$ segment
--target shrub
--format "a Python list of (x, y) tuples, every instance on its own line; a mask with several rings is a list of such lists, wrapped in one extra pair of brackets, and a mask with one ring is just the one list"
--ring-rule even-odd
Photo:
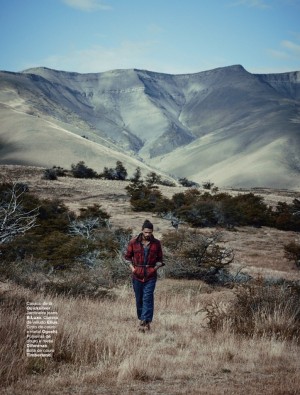
[(202, 187), (205, 189), (211, 190), (214, 185), (214, 183), (210, 181), (206, 181), (202, 183)]
[(293, 261), (299, 269), (300, 267), (300, 244), (299, 244), (295, 242), (290, 242), (290, 243), (284, 246), (285, 254), (286, 258)]
[(55, 269), (64, 270), (70, 268), (86, 254), (95, 248), (94, 244), (83, 237), (77, 236), (76, 237), (54, 230), (50, 232), (40, 235), (33, 232), (29, 232), (25, 235), (16, 239), (3, 248), (2, 251), (5, 259), (12, 261), (26, 262), (30, 259), (37, 260), (44, 262), (46, 270)]
[(126, 169), (121, 161), (118, 161), (117, 160), (115, 169), (106, 167), (104, 167), (103, 171), (100, 175), (100, 177), (105, 179), (112, 180), (119, 180), (123, 181), (126, 180), (128, 174)]
[(215, 203), (208, 201), (199, 201), (194, 204), (183, 206), (175, 212), (176, 214), (185, 221), (194, 227), (208, 227), (217, 225), (218, 221), (215, 215)]
[(273, 226), (279, 229), (286, 230), (300, 231), (300, 213), (299, 206), (300, 204), (298, 199), (294, 199), (290, 205), (285, 202), (278, 202), (278, 203), (275, 209), (272, 213), (272, 226)]
[(96, 172), (93, 169), (86, 166), (84, 161), (79, 161), (76, 165), (72, 164), (71, 167), (71, 171), (72, 175), (76, 178), (97, 178), (98, 176)]
[(167, 277), (174, 278), (201, 279), (210, 283), (218, 282), (218, 273), (232, 262), (235, 257), (231, 248), (220, 246), (221, 236), (220, 232), (214, 232), (209, 235), (205, 235), (195, 230), (180, 230), (177, 232), (169, 232), (163, 235), (162, 242), (165, 249), (165, 259), (167, 263), (165, 271)]
[(132, 194), (130, 198), (130, 202), (134, 211), (147, 211), (154, 212), (156, 211), (156, 207), (159, 203), (162, 197), (162, 195), (160, 191), (156, 189), (149, 188), (145, 186), (136, 191)]
[(145, 181), (147, 186), (150, 187), (154, 185), (155, 184), (160, 184), (161, 182), (161, 176), (154, 172), (151, 172), (147, 174)]
[(169, 200), (163, 196), (156, 186), (145, 185), (138, 177), (137, 179), (133, 181), (126, 187), (127, 193), (130, 197), (130, 201), (133, 211), (143, 211), (160, 212), (168, 211)]
[(122, 180), (122, 181), (126, 180), (128, 174), (126, 169), (121, 161), (117, 161), (116, 163), (115, 172), (117, 181), (118, 180)]
[[(263, 202), (263, 197), (255, 195), (252, 192), (247, 194), (239, 195), (231, 198), (232, 202), (231, 208), (237, 219), (238, 225), (251, 225), (260, 226), (268, 224), (268, 218), (270, 211), (267, 205)], [(235, 207), (235, 210), (232, 208)]]
[(53, 231), (59, 231), (64, 233), (68, 233), (68, 227), (71, 220), (75, 219), (75, 214), (68, 209), (67, 206), (57, 199), (49, 200), (51, 199), (47, 199), (39, 201), (39, 214), (37, 220), (37, 227), (33, 232), (40, 235), (47, 234)]
[(57, 178), (57, 174), (55, 170), (55, 169), (51, 168), (53, 169), (45, 169), (43, 174), (42, 179), (49, 180), (57, 180), (58, 176)]
[(161, 185), (171, 187), (176, 187), (176, 183), (167, 179), (161, 179), (159, 183)]
[(226, 308), (224, 305), (213, 302), (205, 308), (207, 315), (208, 323), (208, 327), (215, 332), (223, 329), (225, 324), (229, 325), (230, 329), (236, 333), (245, 336), (253, 337), (257, 336), (288, 340), (300, 341), (300, 308), (299, 304), (300, 286), (294, 283), (277, 286), (275, 285), (250, 284), (239, 286), (236, 291), (234, 301)]
[(107, 226), (108, 221), (110, 217), (110, 216), (105, 210), (101, 209), (101, 206), (97, 204), (93, 204), (92, 206), (88, 206), (85, 208), (80, 208), (80, 214), (77, 218), (81, 220), (83, 219), (96, 218), (98, 219), (101, 226)]
[(33, 205), (39, 205), (36, 221), (36, 226), (27, 231), (24, 235), (13, 239), (2, 248), (3, 258), (12, 261), (24, 261), (31, 257), (36, 260), (45, 261), (48, 268), (66, 268), (72, 266), (72, 264), (81, 259), (82, 255), (89, 253), (96, 247), (78, 234), (76, 238), (69, 234), (69, 229), (70, 223), (76, 219), (74, 213), (70, 212), (66, 206), (57, 200), (40, 200), (33, 196), (28, 195), (24, 203), (27, 210)]
[(100, 177), (106, 179), (110, 180), (114, 180), (116, 179), (115, 170), (112, 168), (104, 167), (103, 171), (100, 175)]
[(189, 180), (185, 177), (183, 177), (178, 180), (181, 185), (185, 187), (198, 187), (199, 185), (199, 184), (193, 181)]
[(66, 176), (66, 173), (67, 171), (61, 167), (57, 166), (53, 166), (53, 167), (49, 169), (45, 169), (43, 174), (42, 179), (51, 180), (57, 180), (58, 177), (62, 177)]
[(135, 185), (142, 183), (141, 171), (140, 167), (137, 167), (133, 175), (130, 179), (131, 183)]
[(129, 279), (128, 265), (123, 262), (122, 254), (131, 237), (131, 230), (119, 228), (115, 230), (103, 229), (97, 230), (93, 243), (82, 237), (72, 237), (60, 234), (52, 234), (42, 243), (46, 249), (43, 257), (41, 251), (34, 251), (31, 256), (25, 256), (22, 260), (12, 261), (8, 259), (0, 261), (0, 274), (1, 278), (9, 279), (34, 290), (50, 293), (61, 293), (71, 295), (84, 295), (90, 297), (104, 297), (110, 295), (110, 288), (114, 287), (119, 283), (123, 283)]
[(270, 213), (271, 211), (263, 201), (263, 198), (250, 193), (233, 197), (226, 193), (220, 193), (212, 195), (208, 192), (202, 193), (199, 190), (191, 189), (185, 192), (173, 195), (172, 199), (175, 209), (175, 215), (179, 217), (188, 223), (195, 227), (217, 226), (216, 225), (228, 227), (249, 225), (258, 226), (269, 224)]
[(62, 294), (70, 296), (85, 296), (91, 298), (111, 298), (112, 294), (110, 291), (112, 284), (111, 278), (105, 273), (105, 269), (100, 265), (87, 269), (79, 265), (73, 267), (72, 271), (66, 272), (67, 271), (55, 273), (55, 275), (51, 277), (51, 281), (45, 281), (43, 286), (44, 292), (55, 294)]

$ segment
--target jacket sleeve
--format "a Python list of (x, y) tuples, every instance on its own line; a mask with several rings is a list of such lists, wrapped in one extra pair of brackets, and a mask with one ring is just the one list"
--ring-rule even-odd
[(131, 240), (128, 244), (127, 249), (124, 255), (124, 260), (128, 262), (128, 264), (132, 263), (133, 253), (133, 243)]
[(158, 241), (158, 245), (157, 248), (158, 246), (157, 257), (157, 262), (160, 262), (162, 265), (163, 267), (165, 264), (163, 260), (163, 256), (162, 247), (160, 241)]

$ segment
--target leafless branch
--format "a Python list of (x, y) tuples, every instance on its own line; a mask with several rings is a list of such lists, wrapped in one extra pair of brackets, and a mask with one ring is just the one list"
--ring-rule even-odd
[(24, 233), (35, 226), (36, 226), (36, 220), (39, 213), (39, 206), (33, 209), (28, 211), (24, 210), (22, 202), (25, 191), (24, 189), (20, 187), (17, 183), (13, 183), (7, 190), (7, 199), (3, 199), (0, 203), (0, 244), (6, 243), (11, 240), (18, 235)]
[(73, 220), (69, 226), (69, 233), (74, 236), (78, 236), (79, 235), (92, 240), (94, 239), (94, 230), (100, 226), (98, 218), (86, 218), (88, 219), (78, 220)]

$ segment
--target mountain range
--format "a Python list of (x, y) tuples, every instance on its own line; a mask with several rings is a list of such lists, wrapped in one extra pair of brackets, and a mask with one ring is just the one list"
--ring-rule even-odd
[(18, 164), (51, 167), (55, 165), (67, 168), (82, 160), (99, 173), (105, 166), (112, 167), (120, 159), (131, 173), (138, 166), (144, 171), (155, 171), (168, 174), (173, 177), (185, 177), (199, 183), (209, 181), (218, 186), (237, 187), (260, 187), (300, 189), (300, 71), (275, 74), (252, 74), (239, 65), (235, 65), (196, 73), (175, 75), (135, 69), (84, 74), (54, 70), (40, 67), (18, 72), (0, 71), (0, 164)]

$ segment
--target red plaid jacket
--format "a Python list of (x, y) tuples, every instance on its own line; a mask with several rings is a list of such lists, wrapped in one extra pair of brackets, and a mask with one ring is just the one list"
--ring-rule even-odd
[(164, 266), (163, 260), (163, 256), (162, 249), (160, 241), (152, 236), (150, 240), (149, 251), (146, 264), (144, 264), (144, 249), (141, 241), (142, 239), (142, 233), (136, 237), (131, 240), (128, 245), (127, 250), (124, 256), (125, 260), (132, 264), (135, 269), (133, 273), (133, 278), (138, 280), (144, 282), (157, 277), (157, 272), (155, 268), (156, 263), (160, 262)]

